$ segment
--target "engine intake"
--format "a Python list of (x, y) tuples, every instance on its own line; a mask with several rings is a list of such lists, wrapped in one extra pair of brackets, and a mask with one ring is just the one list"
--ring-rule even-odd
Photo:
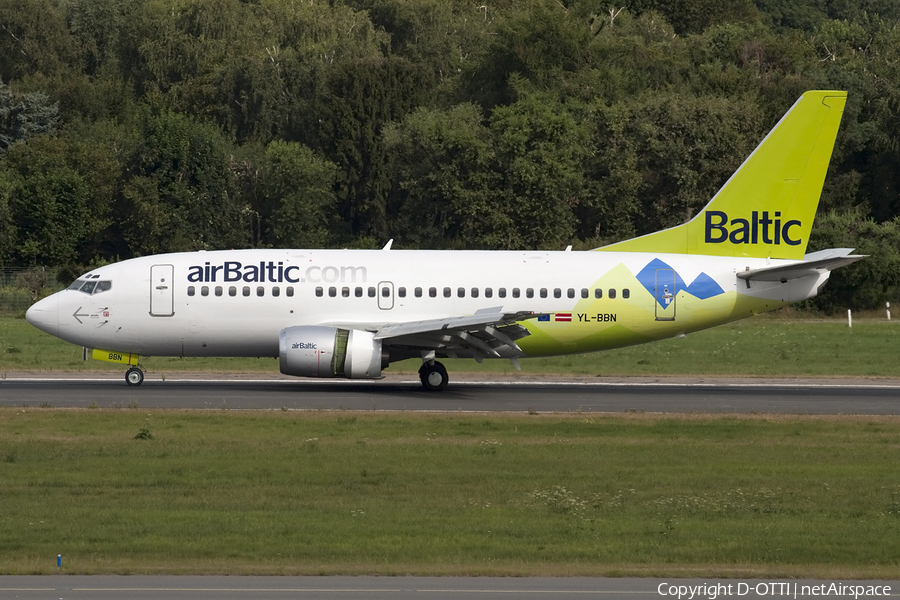
[(386, 364), (383, 359), (382, 341), (374, 339), (374, 333), (358, 330), (351, 330), (322, 326), (296, 326), (283, 329), (280, 333), (280, 372), (287, 375), (326, 378), (343, 377), (353, 379), (369, 379), (380, 378), (382, 369)]

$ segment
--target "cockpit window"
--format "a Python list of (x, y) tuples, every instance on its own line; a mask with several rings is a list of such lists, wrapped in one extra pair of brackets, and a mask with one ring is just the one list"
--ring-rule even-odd
[(67, 289), (72, 290), (78, 290), (86, 294), (96, 294), (110, 290), (112, 286), (112, 282), (107, 280), (101, 281), (79, 279), (72, 283)]

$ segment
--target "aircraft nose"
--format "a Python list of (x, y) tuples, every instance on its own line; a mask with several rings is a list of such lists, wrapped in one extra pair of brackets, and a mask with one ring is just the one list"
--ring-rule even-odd
[(47, 333), (54, 336), (58, 336), (59, 330), (59, 299), (57, 294), (52, 295), (39, 301), (30, 307), (26, 312), (26, 319), (30, 324)]

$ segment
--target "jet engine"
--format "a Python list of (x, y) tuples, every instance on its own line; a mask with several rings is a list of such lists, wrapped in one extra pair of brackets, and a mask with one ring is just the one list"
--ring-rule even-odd
[(381, 378), (381, 369), (387, 365), (380, 340), (376, 340), (373, 333), (360, 330), (350, 330), (324, 326), (295, 326), (283, 329), (280, 333), (280, 372), (287, 375), (326, 378), (342, 377), (353, 379), (370, 379)]

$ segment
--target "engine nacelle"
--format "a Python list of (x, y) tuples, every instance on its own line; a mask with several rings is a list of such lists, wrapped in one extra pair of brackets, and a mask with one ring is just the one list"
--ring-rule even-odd
[(283, 329), (280, 333), (280, 372), (287, 375), (326, 378), (343, 377), (354, 379), (372, 379), (381, 377), (381, 371), (384, 365), (381, 340), (376, 340), (373, 333), (360, 330), (350, 330), (324, 326), (296, 326)]

